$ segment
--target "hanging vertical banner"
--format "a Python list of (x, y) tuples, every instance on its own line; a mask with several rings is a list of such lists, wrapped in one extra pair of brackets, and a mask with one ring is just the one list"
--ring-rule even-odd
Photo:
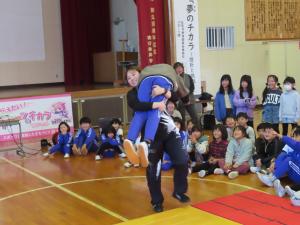
[(137, 9), (138, 13), (139, 41), (140, 50), (139, 52), (141, 61), (139, 66), (143, 67), (154, 64), (163, 63), (165, 62), (165, 55), (164, 32), (164, 23), (163, 4), (163, 0), (136, 0)]
[(176, 60), (184, 64), (185, 69), (185, 73), (190, 74), (194, 81), (195, 85), (195, 89), (194, 94), (201, 94), (201, 86), (200, 63), (200, 48), (199, 33), (198, 4), (198, 0), (173, 0), (173, 11), (175, 47)]

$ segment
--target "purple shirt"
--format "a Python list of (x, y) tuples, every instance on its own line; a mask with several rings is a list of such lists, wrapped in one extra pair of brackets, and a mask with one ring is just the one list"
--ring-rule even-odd
[[(239, 90), (235, 92), (233, 101), (235, 106), (236, 106), (236, 115), (241, 112), (243, 112), (247, 113), (248, 117), (252, 119), (253, 119), (253, 111), (257, 103), (256, 97), (254, 94), (250, 99), (249, 98), (249, 93), (245, 91), (243, 93), (243, 97), (245, 98), (240, 98), (240, 92)], [(250, 101), (246, 101), (247, 98)]]

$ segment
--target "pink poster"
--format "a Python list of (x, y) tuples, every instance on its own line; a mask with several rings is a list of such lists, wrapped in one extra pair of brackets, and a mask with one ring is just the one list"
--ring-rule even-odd
[(12, 141), (19, 136), (20, 132), (18, 120), (20, 124), (22, 136), (23, 139), (38, 138), (44, 138), (50, 136), (57, 131), (58, 126), (60, 122), (64, 121), (68, 123), (73, 131), (74, 128), (73, 121), (71, 94), (64, 94), (60, 95), (40, 96), (22, 98), (6, 99), (0, 99), (0, 142)]

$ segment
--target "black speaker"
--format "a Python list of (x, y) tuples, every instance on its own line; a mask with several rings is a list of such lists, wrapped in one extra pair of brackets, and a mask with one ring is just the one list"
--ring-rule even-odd
[(49, 140), (46, 139), (41, 139), (41, 148), (47, 147), (52, 145), (47, 141)]

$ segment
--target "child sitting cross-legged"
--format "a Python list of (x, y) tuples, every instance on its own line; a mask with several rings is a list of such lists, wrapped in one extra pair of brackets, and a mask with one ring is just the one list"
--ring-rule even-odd
[(207, 152), (208, 142), (208, 138), (205, 134), (204, 136), (202, 130), (200, 127), (194, 126), (191, 131), (191, 134), (188, 141), (187, 151), (189, 155), (190, 161), (190, 168), (192, 168), (197, 165), (202, 163), (204, 160), (203, 155)]
[(260, 137), (256, 139), (256, 153), (253, 158), (254, 158), (254, 160), (255, 166), (249, 168), (252, 173), (255, 173), (266, 169), (266, 172), (270, 172), (274, 169), (270, 168), (274, 164), (272, 164), (280, 153), (283, 147), (283, 145), (280, 139), (273, 134), (274, 128), (273, 130), (273, 125), (269, 123), (263, 123), (258, 126), (258, 130), (263, 127), (263, 136), (262, 138)]
[(208, 150), (208, 161), (204, 162), (203, 163), (192, 168), (192, 172), (198, 172), (199, 177), (203, 177), (207, 175), (213, 174), (216, 168), (220, 168), (218, 164), (219, 160), (224, 160), (228, 143), (227, 136), (227, 132), (226, 127), (220, 124), (219, 124), (214, 127), (213, 132), (213, 141), (209, 143)]
[(228, 175), (228, 178), (232, 179), (236, 178), (240, 174), (246, 174), (249, 170), (250, 166), (252, 163), (252, 152), (253, 146), (251, 140), (247, 138), (246, 129), (242, 126), (239, 125), (234, 128), (233, 133), (233, 137), (230, 141), (228, 145), (226, 153), (225, 158), (218, 161), (220, 168), (215, 169), (214, 174), (222, 174), (224, 173)]
[(74, 138), (74, 143), (72, 149), (74, 155), (86, 155), (90, 152), (93, 151), (97, 151), (99, 147), (97, 138), (96, 133), (92, 127), (91, 126), (91, 122), (90, 118), (86, 117), (82, 117), (80, 120), (80, 127), (76, 134)]
[(64, 158), (69, 158), (70, 156), (72, 138), (72, 134), (70, 133), (70, 129), (69, 125), (65, 122), (61, 122), (58, 127), (58, 133), (57, 142), (54, 146), (50, 148), (49, 152), (43, 154), (44, 157), (52, 156), (57, 152), (59, 151), (63, 153), (64, 154)]
[(102, 144), (101, 144), (99, 149), (96, 153), (95, 160), (99, 160), (102, 159), (105, 152), (105, 151), (109, 151), (113, 150), (115, 152), (113, 153), (118, 153), (121, 158), (125, 158), (126, 156), (126, 154), (121, 150), (121, 146), (119, 142), (117, 141), (116, 136), (116, 131), (114, 127), (112, 126), (110, 126), (104, 129), (101, 135), (101, 140)]

